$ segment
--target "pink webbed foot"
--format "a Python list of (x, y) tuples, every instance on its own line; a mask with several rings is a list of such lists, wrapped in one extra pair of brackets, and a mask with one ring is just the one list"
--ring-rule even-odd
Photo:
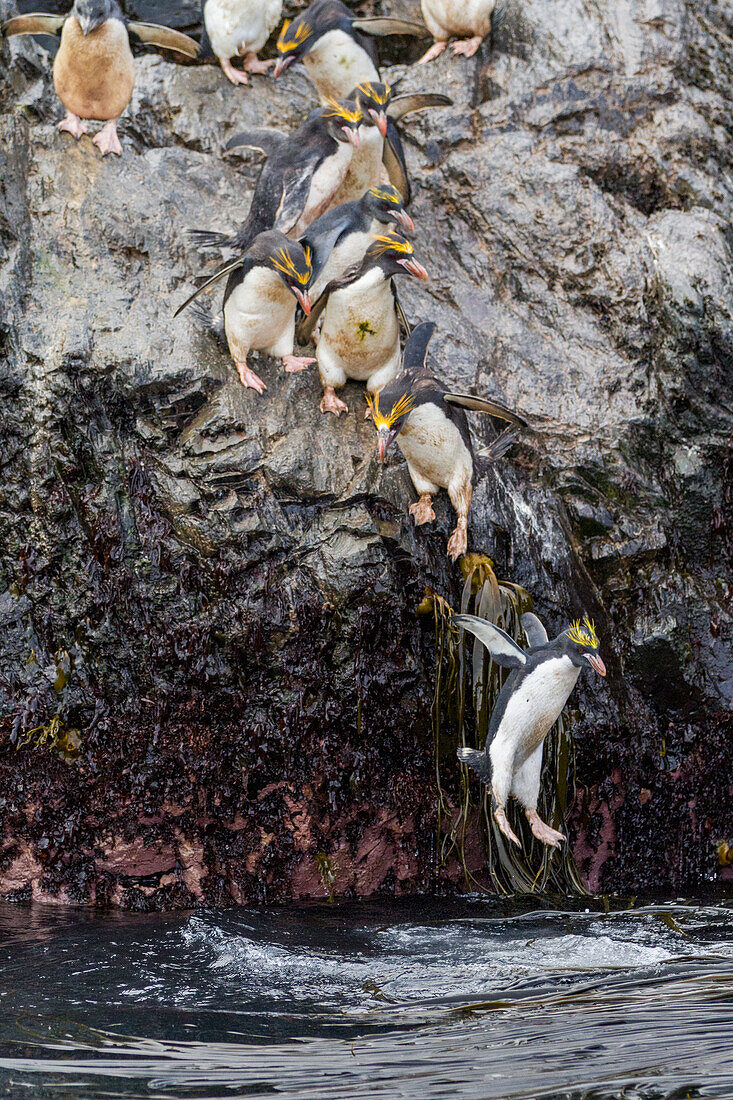
[(467, 553), (467, 526), (466, 521), (459, 521), (449, 540), (447, 547), (447, 552), (454, 562), (460, 555)]
[(67, 111), (65, 118), (58, 124), (57, 129), (63, 132), (68, 132), (78, 140), (84, 134), (88, 132), (88, 126), (79, 117)]
[(291, 354), (284, 356), (282, 360), (285, 368), (286, 372), (291, 373), (299, 372), (317, 361), (314, 357), (300, 357)]
[(333, 387), (325, 387), (322, 399), (320, 403), (320, 410), (323, 414), (329, 412), (335, 414), (338, 418), (343, 411), (348, 414), (349, 410), (345, 402), (338, 398)]
[(248, 388), (253, 388), (260, 394), (264, 392), (266, 388), (265, 384), (249, 367), (246, 362), (236, 361), (236, 365), (242, 385)]
[(508, 821), (504, 807), (498, 806), (494, 811), (494, 818), (502, 834), (508, 838), (512, 843), (521, 848), (521, 842), (512, 829)]
[(432, 504), (432, 499), (430, 494), (425, 493), (420, 495), (419, 500), (409, 506), (409, 513), (413, 516), (416, 527), (436, 519)]
[(106, 123), (102, 130), (93, 138), (93, 142), (99, 149), (103, 155), (111, 153), (118, 155), (122, 155), (122, 148), (117, 134), (116, 125), (116, 119)]
[(559, 848), (561, 843), (566, 839), (564, 834), (551, 827), (543, 821), (535, 810), (526, 809), (526, 813), (532, 832), (536, 839), (545, 844), (554, 848)]
[(451, 47), (455, 55), (461, 55), (467, 58), (473, 57), (478, 50), (483, 39), (479, 36), (464, 40), (454, 42)]
[(224, 73), (231, 82), (236, 85), (245, 85), (249, 84), (249, 79), (247, 73), (237, 69), (231, 64), (231, 60), (227, 58), (219, 58), (221, 67)]
[(425, 64), (435, 59), (446, 49), (447, 41), (436, 41), (419, 60), (418, 64)]
[(244, 55), (243, 67), (246, 72), (254, 74), (264, 75), (268, 72), (269, 68), (276, 64), (276, 60), (274, 59), (264, 61), (259, 59), (256, 53), (249, 52)]

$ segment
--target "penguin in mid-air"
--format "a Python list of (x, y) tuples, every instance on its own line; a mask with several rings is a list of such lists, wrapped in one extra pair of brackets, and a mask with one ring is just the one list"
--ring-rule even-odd
[(300, 236), (309, 224), (329, 208), (332, 199), (346, 176), (353, 152), (359, 145), (360, 112), (334, 102), (310, 113), (298, 129), (289, 135), (270, 129), (251, 129), (236, 135), (226, 145), (227, 150), (244, 147), (265, 152), (267, 159), (257, 182), (246, 221), (236, 233), (230, 234), (193, 229), (188, 233), (200, 246), (232, 248), (244, 252), (259, 233), (274, 227), (294, 237)]
[(435, 39), (435, 43), (420, 60), (421, 65), (438, 57), (445, 49), (450, 38), (455, 36), (460, 39), (452, 44), (453, 53), (470, 58), (477, 52), (483, 40), (503, 17), (505, 9), (503, 4), (497, 4), (496, 0), (421, 0), (422, 13), (426, 26)]
[[(260, 61), (256, 55), (263, 47), (279, 22), (282, 15), (282, 0), (202, 0), (202, 21), (213, 52), (218, 59), (224, 73), (233, 84), (248, 85), (248, 73), (264, 74), (276, 61)], [(243, 57), (243, 69), (234, 68), (231, 60), (236, 57)]]
[(348, 378), (366, 382), (368, 391), (375, 393), (400, 371), (400, 311), (393, 282), (394, 275), (407, 274), (427, 282), (429, 273), (414, 257), (414, 248), (407, 239), (396, 233), (387, 233), (374, 238), (361, 263), (327, 286), (298, 331), (299, 342), (305, 346), (322, 314), (322, 325), (317, 344), (317, 358), (323, 393), (320, 408), (322, 413), (348, 413), (348, 406), (336, 396), (335, 390), (344, 386)]
[(378, 458), (383, 462), (390, 446), (395, 439), (406, 460), (411, 479), (420, 499), (409, 508), (417, 526), (435, 519), (431, 497), (445, 487), (457, 515), (457, 523), (448, 543), (447, 552), (454, 561), (467, 550), (467, 520), (471, 501), (475, 459), (465, 410), (487, 413), (511, 424), (480, 456), (494, 462), (504, 454), (517, 435), (517, 428), (528, 426), (522, 418), (495, 401), (451, 391), (426, 367), (428, 345), (435, 329), (433, 321), (416, 326), (405, 347), (402, 372), (371, 400), (372, 418), (378, 434)]
[(518, 847), (520, 843), (505, 814), (507, 802), (511, 794), (523, 805), (533, 835), (544, 844), (557, 848), (565, 835), (544, 823), (537, 813), (544, 739), (562, 712), (582, 670), (591, 667), (603, 677), (607, 671), (599, 652), (599, 642), (593, 623), (586, 618), (574, 622), (551, 643), (539, 619), (530, 612), (520, 618), (530, 647), (525, 651), (502, 630), (486, 620), (469, 614), (454, 615), (452, 621), (456, 626), (471, 633), (481, 641), (497, 664), (512, 669), (499, 694), (491, 717), (484, 751), (459, 747), (457, 754), (460, 760), (474, 770), (492, 792), (495, 819), (502, 833)]
[(199, 45), (185, 34), (159, 25), (127, 21), (116, 0), (75, 0), (70, 13), (65, 16), (42, 13), (29, 13), (9, 19), (2, 27), (2, 35), (6, 37), (24, 34), (42, 34), (60, 37), (60, 45), (54, 61), (53, 74), (55, 90), (66, 111), (66, 116), (58, 126), (58, 130), (68, 132), (78, 139), (88, 130), (84, 120), (102, 121), (106, 124), (93, 140), (102, 153), (123, 153), (115, 126), (131, 100), (135, 81), (135, 66), (130, 42), (143, 43), (170, 50), (194, 59), (199, 53)]
[(307, 9), (291, 21), (284, 24), (277, 43), (279, 57), (274, 74), (276, 78), (297, 60), (302, 62), (323, 103), (331, 97), (341, 101), (359, 84), (365, 81), (379, 82), (378, 61), (373, 36), (402, 35), (425, 37), (425, 28), (418, 23), (405, 20), (382, 17), (366, 18), (357, 17), (341, 0), (314, 0)]
[(360, 146), (352, 157), (345, 179), (332, 201), (334, 205), (359, 199), (366, 189), (378, 184), (386, 178), (402, 193), (406, 205), (410, 203), (411, 191), (405, 158), (397, 122), (409, 114), (433, 107), (452, 106), (452, 99), (441, 94), (416, 93), (393, 97), (393, 88), (388, 84), (366, 81), (353, 90), (347, 101), (361, 113)]
[(408, 232), (414, 231), (414, 223), (404, 207), (402, 196), (393, 186), (387, 184), (367, 190), (358, 201), (348, 202), (333, 208), (314, 221), (300, 237), (301, 244), (310, 248), (313, 268), (313, 279), (309, 289), (310, 298), (315, 302), (329, 283), (340, 278), (350, 268), (362, 261), (375, 236), (386, 224), (395, 223)]
[(228, 277), (223, 304), (224, 324), (228, 345), (243, 385), (262, 393), (266, 388), (264, 383), (247, 364), (249, 351), (260, 351), (282, 360), (286, 371), (292, 373), (303, 369), (316, 360), (310, 357), (294, 356), (296, 300), (307, 315), (311, 308), (308, 289), (312, 274), (309, 250), (275, 229), (260, 233), (251, 244), (245, 255), (229, 263), (209, 279), (176, 310), (175, 317), (202, 293), (222, 278)]

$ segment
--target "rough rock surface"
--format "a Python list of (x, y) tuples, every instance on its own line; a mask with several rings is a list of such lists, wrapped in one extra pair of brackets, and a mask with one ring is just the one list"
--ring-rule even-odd
[[(402, 461), (378, 469), (358, 387), (348, 389), (349, 418), (322, 418), (315, 372), (285, 375), (276, 363), (260, 361), (266, 396), (242, 389), (224, 347), (189, 314), (171, 318), (195, 275), (211, 268), (186, 242), (186, 226), (227, 228), (246, 213), (257, 166), (222, 160), (222, 143), (242, 123), (291, 127), (316, 100), (301, 70), (234, 90), (213, 65), (178, 66), (151, 54), (140, 59), (134, 103), (121, 127), (125, 157), (101, 159), (90, 140), (60, 136), (46, 50), (28, 38), (5, 46), (0, 61), (1, 468), (0, 511), (0, 895), (145, 908), (455, 887), (457, 869), (435, 870), (435, 793), (429, 711), (434, 662), (431, 626), (414, 613), (427, 584), (455, 602), (461, 578), (444, 556), (452, 515), (441, 497), (436, 525), (415, 531), (405, 512), (414, 495)], [(420, 45), (389, 43), (387, 76), (453, 96), (455, 106), (418, 117), (406, 133), (418, 253), (432, 275), (429, 285), (403, 281), (401, 298), (411, 318), (438, 320), (433, 359), (451, 382), (495, 394), (530, 417), (536, 431), (478, 483), (469, 529), (471, 548), (491, 554), (500, 573), (527, 587), (551, 627), (586, 608), (599, 621), (609, 682), (587, 681), (575, 697), (578, 793), (571, 828), (575, 852), (593, 887), (638, 892), (649, 886), (693, 886), (716, 879), (715, 839), (733, 834), (730, 777), (733, 682), (731, 615), (733, 324), (731, 125), (733, 6), (729, 0), (635, 0), (603, 6), (586, 0), (513, 0), (493, 43), (471, 62), (446, 55), (428, 68), (409, 67)], [(144, 3), (128, 13), (191, 27), (197, 6)]]

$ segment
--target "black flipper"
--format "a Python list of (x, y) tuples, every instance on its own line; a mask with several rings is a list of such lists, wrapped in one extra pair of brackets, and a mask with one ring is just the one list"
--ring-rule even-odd
[(131, 40), (165, 49), (174, 51), (193, 59), (197, 58), (200, 52), (200, 45), (187, 35), (167, 27), (151, 23), (135, 22), (126, 23), (128, 34)]
[(402, 195), (405, 206), (408, 206), (411, 199), (411, 187), (408, 174), (403, 146), (399, 132), (394, 122), (388, 117), (387, 134), (383, 146), (383, 163), (388, 175), (390, 182)]
[(537, 616), (530, 612), (522, 614), (520, 621), (531, 647), (537, 647), (547, 644), (549, 640), (545, 627)]
[(314, 167), (312, 162), (306, 162), (297, 166), (288, 172), (283, 182), (283, 188), (282, 195), (273, 227), (287, 234), (292, 230), (297, 223), (306, 205), (314, 173)]
[(514, 413), (503, 405), (490, 399), (470, 395), (448, 392), (444, 394), (444, 400), (449, 404), (472, 411), (485, 413), (524, 428), (528, 427), (527, 422), (520, 416)]
[(408, 338), (409, 338), (412, 332), (412, 327), (405, 313), (400, 301), (397, 290), (395, 279), (393, 277), (392, 282), (392, 290), (395, 309), (399, 324)]
[(433, 322), (423, 322), (415, 327), (412, 331), (404, 350), (402, 370), (406, 372), (420, 371), (424, 368), (430, 341), (437, 325)]
[(487, 620), (468, 614), (461, 614), (452, 616), (452, 622), (460, 628), (468, 631), (478, 638), (489, 651), (493, 660), (502, 667), (513, 668), (521, 668), (526, 664), (527, 655), (508, 634)]
[[(300, 238), (300, 243), (311, 248), (311, 261), (313, 272), (312, 281), (318, 277), (342, 234), (351, 224), (353, 204), (349, 203), (326, 213), (311, 223)], [(325, 223), (325, 228), (321, 230), (319, 223)], [(342, 216), (338, 216), (338, 211), (343, 211)]]
[(259, 151), (269, 157), (283, 145), (288, 139), (288, 135), (274, 129), (264, 128), (251, 128), (241, 132), (229, 139), (225, 146), (226, 151), (242, 147)]
[(188, 297), (184, 303), (175, 311), (174, 316), (175, 318), (200, 295), (207, 290), (214, 284), (240, 267), (246, 262), (244, 258), (241, 258), (228, 264), (217, 272)]
[(43, 13), (28, 13), (13, 17), (4, 23), (0, 31), (0, 36), (5, 37), (27, 34), (39, 34), (60, 37), (62, 29), (67, 17)]
[(409, 114), (427, 109), (431, 107), (453, 106), (453, 100), (447, 96), (435, 93), (411, 93), (392, 99), (387, 109), (388, 118), (397, 121)]
[(311, 340), (318, 321), (325, 309), (333, 284), (328, 284), (317, 300), (312, 306), (310, 315), (304, 316), (299, 323), (296, 330), (296, 335), (297, 343), (302, 347), (306, 346)]
[(199, 59), (209, 60), (216, 58), (213, 49), (206, 27), (205, 14), (206, 0), (202, 0), (200, 11), (200, 18), (202, 30), (201, 35), (200, 50)]
[(488, 785), (490, 784), (491, 778), (490, 766), (485, 752), (480, 751), (473, 749), (461, 747), (457, 749), (457, 756), (462, 763), (474, 770), (482, 781)]
[(395, 35), (406, 35), (422, 38), (431, 37), (425, 25), (412, 21), (387, 17), (372, 17), (368, 18), (357, 18), (352, 21), (352, 28), (376, 37)]

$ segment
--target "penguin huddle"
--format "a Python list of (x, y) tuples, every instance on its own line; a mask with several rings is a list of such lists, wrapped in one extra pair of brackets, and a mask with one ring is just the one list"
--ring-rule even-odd
[[(280, 358), (287, 373), (317, 365), (321, 385), (320, 412), (338, 417), (351, 411), (337, 393), (351, 379), (365, 384), (366, 416), (374, 422), (377, 459), (384, 463), (393, 444), (402, 452), (418, 499), (408, 507), (416, 528), (434, 520), (433, 497), (445, 489), (457, 518), (446, 549), (453, 562), (468, 550), (468, 517), (479, 458), (497, 463), (528, 425), (521, 415), (491, 398), (455, 392), (442, 381), (428, 361), (434, 322), (411, 323), (399, 301), (397, 283), (406, 277), (429, 283), (430, 275), (409, 235), (416, 229), (409, 211), (411, 187), (398, 125), (415, 112), (452, 105), (448, 97), (430, 92), (401, 95), (380, 76), (376, 43), (381, 36), (398, 35), (436, 39), (420, 63), (435, 59), (454, 37), (453, 52), (471, 58), (503, 14), (494, 0), (421, 0), (424, 25), (391, 17), (359, 18), (340, 0), (317, 0), (278, 32), (275, 61), (257, 57), (282, 18), (282, 0), (202, 0), (203, 43), (168, 27), (126, 20), (116, 0), (75, 0), (67, 16), (33, 12), (7, 20), (2, 35), (53, 34), (61, 39), (53, 68), (54, 87), (66, 113), (58, 128), (79, 140), (91, 119), (104, 123), (94, 142), (102, 154), (122, 154), (116, 126), (131, 100), (136, 78), (131, 43), (153, 46), (187, 59), (214, 56), (232, 85), (247, 85), (252, 73), (280, 78), (296, 63), (302, 63), (320, 102), (291, 134), (249, 127), (228, 140), (223, 156), (255, 150), (265, 158), (249, 208), (240, 223), (223, 232), (196, 228), (189, 234), (199, 247), (226, 250), (232, 255), (177, 307), (175, 316), (216, 284), (226, 280), (221, 308), (228, 347), (242, 385), (262, 394), (266, 387), (249, 362), (252, 351)], [(543, 743), (584, 667), (605, 675), (594, 626), (587, 619), (575, 622), (551, 643), (535, 616), (522, 617), (530, 648), (524, 650), (493, 624), (468, 614), (453, 617), (457, 627), (476, 636), (498, 664), (513, 669), (497, 700), (484, 750), (460, 749), (458, 755), (491, 789), (498, 826), (511, 842), (520, 844), (505, 814), (510, 795), (523, 805), (534, 837), (553, 848), (565, 837), (538, 818), (537, 809)], [(490, 416), (504, 426), (488, 448), (476, 455), (467, 418), (468, 411)], [(315, 354), (297, 354), (296, 344), (306, 351), (312, 342)]]

